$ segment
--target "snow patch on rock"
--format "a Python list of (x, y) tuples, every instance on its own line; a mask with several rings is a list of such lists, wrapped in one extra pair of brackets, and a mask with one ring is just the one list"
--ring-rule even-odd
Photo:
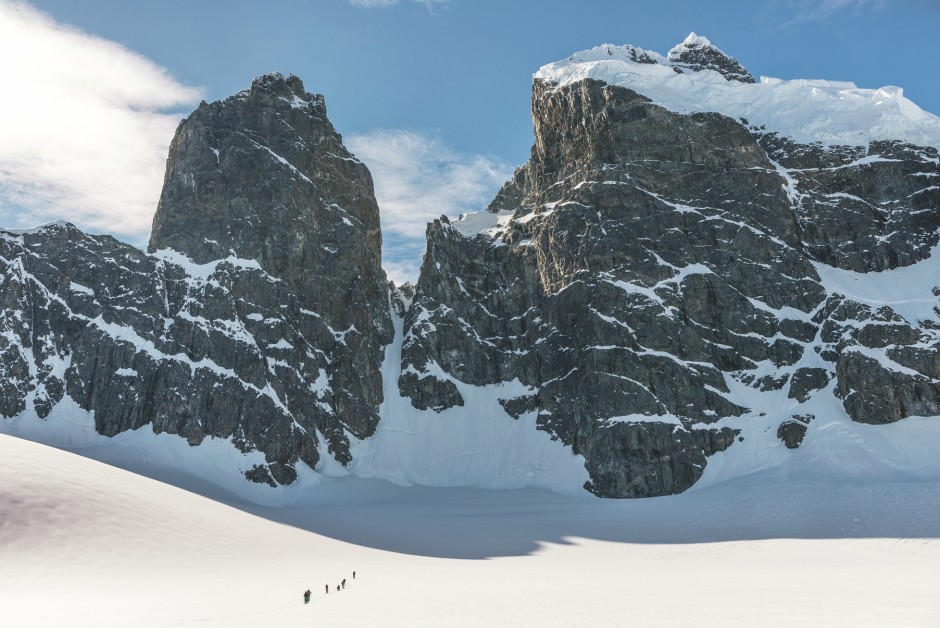
[(576, 53), (566, 59), (545, 65), (535, 73), (534, 79), (552, 83), (560, 88), (585, 79), (592, 79), (633, 90), (668, 110), (683, 114), (715, 112), (737, 119), (744, 119), (748, 125), (779, 133), (803, 144), (819, 142), (825, 145), (865, 145), (876, 140), (896, 140), (918, 145), (940, 147), (940, 118), (923, 110), (905, 97), (900, 87), (888, 86), (875, 89), (858, 88), (853, 82), (807, 79), (787, 80), (762, 76), (757, 83), (730, 81), (718, 72), (710, 69), (677, 71), (676, 52), (689, 45), (706, 45), (714, 48), (708, 40), (693, 34), (666, 56), (629, 45), (619, 46), (607, 44)]

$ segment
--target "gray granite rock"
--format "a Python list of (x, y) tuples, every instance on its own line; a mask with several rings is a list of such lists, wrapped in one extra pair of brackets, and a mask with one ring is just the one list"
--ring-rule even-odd
[(776, 435), (788, 449), (794, 449), (799, 448), (803, 441), (807, 430), (807, 426), (816, 416), (809, 414), (807, 415), (797, 415), (781, 423), (778, 428)]
[(831, 378), (830, 372), (823, 368), (819, 368), (803, 367), (798, 369), (794, 372), (790, 381), (790, 387), (788, 393), (788, 397), (795, 399), (801, 402), (806, 402), (810, 397), (813, 392), (823, 388), (827, 385)]
[(387, 285), (380, 259), (381, 237), (370, 175), (364, 165), (347, 152), (327, 118), (322, 97), (306, 93), (298, 78), (269, 75), (255, 80), (250, 89), (223, 101), (203, 105), (180, 125), (170, 150), (165, 183), (148, 254), (106, 236), (89, 236), (64, 223), (28, 233), (4, 233), (0, 239), (0, 303), (0, 413), (8, 418), (33, 409), (41, 419), (66, 395), (81, 408), (93, 413), (97, 432), (109, 436), (149, 425), (154, 432), (176, 434), (195, 446), (208, 437), (227, 439), (243, 451), (263, 451), (267, 464), (245, 471), (250, 480), (287, 485), (295, 479), (298, 460), (314, 468), (324, 454), (349, 463), (349, 435), (365, 439), (376, 430), (382, 398), (381, 361), (392, 334)]
[[(904, 319), (887, 307), (877, 311), (844, 295), (828, 294), (816, 269), (818, 262), (861, 273), (890, 269), (924, 260), (937, 241), (940, 200), (929, 182), (939, 175), (935, 150), (887, 142), (860, 149), (800, 145), (718, 114), (677, 115), (626, 89), (587, 79), (563, 88), (536, 80), (531, 101), (536, 140), (529, 160), (498, 193), (487, 211), (513, 215), (500, 227), (480, 234), (442, 218), (428, 227), (428, 249), (405, 325), (400, 391), (418, 408), (444, 409), (459, 403), (441, 377), (479, 386), (518, 379), (533, 392), (501, 403), (509, 418), (536, 411), (538, 427), (584, 456), (591, 479), (585, 488), (601, 496), (630, 497), (668, 494), (684, 491), (699, 478), (710, 454), (738, 444), (731, 429), (709, 427), (721, 419), (765, 416), (760, 402), (744, 404), (728, 383), (807, 402), (837, 377), (836, 391), (853, 420), (884, 423), (916, 414), (939, 415), (937, 333)], [(676, 56), (692, 71), (723, 68), (729, 80), (749, 80), (723, 53), (690, 49)], [(781, 439), (796, 445), (806, 430), (800, 423), (781, 427)], [(867, 347), (883, 351), (899, 368), (868, 358)]]

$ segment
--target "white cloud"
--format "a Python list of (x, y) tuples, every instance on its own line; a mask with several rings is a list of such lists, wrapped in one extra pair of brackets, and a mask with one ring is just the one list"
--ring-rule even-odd
[(5, 83), (0, 105), (0, 226), (25, 227), (57, 219), (69, 220), (83, 228), (105, 231), (139, 244), (145, 242), (160, 193), (168, 147), (181, 116), (165, 111), (198, 100), (199, 92), (174, 80), (165, 69), (117, 44), (54, 22), (50, 17), (21, 2), (0, 0), (0, 75)]
[(877, 10), (884, 8), (885, 0), (796, 0), (790, 3), (797, 15), (785, 25), (791, 25), (809, 22), (826, 20), (845, 10), (864, 10), (868, 9)]
[[(352, 5), (361, 8), (387, 8), (399, 4), (400, 0), (346, 0)], [(428, 13), (433, 13), (436, 7), (443, 6), (449, 3), (449, 0), (410, 0), (415, 3), (424, 6)]]
[(438, 7), (447, 5), (449, 2), (449, 0), (412, 0), (415, 2), (424, 6), (428, 13), (434, 13), (434, 10)]
[(399, 0), (348, 0), (350, 4), (357, 7), (364, 8), (382, 8), (391, 6), (397, 4)]
[(448, 147), (438, 136), (422, 132), (397, 130), (380, 130), (369, 133), (345, 136), (346, 146), (368, 166), (373, 176), (383, 229), (383, 265), (390, 277), (398, 283), (404, 280), (416, 281), (424, 249), (426, 223), (444, 214), (454, 218), (464, 212), (482, 210), (493, 198), (502, 184), (510, 178), (513, 168), (508, 164), (492, 156), (460, 153)]

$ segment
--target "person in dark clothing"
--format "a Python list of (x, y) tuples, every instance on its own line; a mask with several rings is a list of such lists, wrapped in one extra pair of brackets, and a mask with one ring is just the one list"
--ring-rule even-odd
[(329, 591), (329, 585), (327, 585), (329, 584), (325, 585), (325, 591), (327, 595)]
[(337, 585), (336, 588), (337, 593), (340, 589), (340, 585)]
[(345, 587), (346, 579), (343, 579), (341, 583), (342, 588), (345, 589)]
[(356, 573), (354, 570), (352, 573), (352, 578), (355, 579), (356, 577)]
[(311, 595), (311, 591), (309, 589), (305, 591), (303, 595), (305, 604), (309, 603)]

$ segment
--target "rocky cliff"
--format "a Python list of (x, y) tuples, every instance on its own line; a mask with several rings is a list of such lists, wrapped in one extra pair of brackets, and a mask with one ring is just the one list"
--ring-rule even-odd
[(728, 475), (777, 463), (824, 438), (854, 438), (851, 426), (940, 417), (940, 120), (916, 108), (897, 87), (863, 91), (848, 83), (756, 79), (737, 61), (694, 33), (666, 55), (629, 46), (602, 46), (543, 67), (534, 77), (532, 104), (535, 141), (529, 158), (484, 212), (432, 222), (418, 284), (388, 291), (381, 268), (378, 213), (368, 169), (347, 151), (327, 118), (323, 98), (307, 93), (297, 77), (264, 76), (236, 96), (200, 107), (181, 124), (172, 144), (148, 253), (62, 223), (27, 232), (0, 232), (0, 416), (37, 422), (69, 404), (91, 414), (96, 432), (108, 436), (142, 428), (182, 436), (194, 447), (209, 437), (226, 440), (243, 452), (263, 452), (265, 462), (241, 469), (250, 480), (274, 485), (294, 483), (300, 462), (312, 468), (430, 485), (539, 486), (621, 498), (662, 495), (686, 491), (719, 456)]
[(42, 419), (66, 396), (94, 415), (95, 430), (108, 436), (150, 425), (155, 432), (177, 434), (197, 446), (206, 436), (228, 439), (242, 451), (263, 451), (266, 463), (247, 471), (250, 479), (272, 484), (293, 482), (298, 460), (314, 468), (326, 454), (348, 464), (350, 437), (365, 438), (375, 432), (382, 395), (381, 358), (392, 333), (384, 273), (381, 268), (378, 212), (368, 169), (347, 151), (326, 116), (323, 97), (306, 93), (299, 79), (275, 74), (255, 79), (251, 88), (223, 101), (202, 105), (180, 124), (170, 150), (165, 183), (147, 255), (112, 238), (86, 235), (64, 223), (29, 232), (6, 232), (0, 240), (0, 299), (4, 306), (0, 331), (0, 412), (5, 418), (33, 412)]
[(435, 221), (428, 229), (428, 247), (406, 325), (400, 390), (416, 408), (441, 410), (464, 404), (455, 382), (481, 386), (518, 379), (530, 392), (501, 402), (509, 416), (535, 415), (538, 427), (582, 455), (591, 478), (585, 487), (598, 495), (624, 497), (660, 495), (684, 491), (701, 476), (711, 454), (730, 448), (748, 448), (747, 434), (772, 430), (786, 447), (797, 447), (819, 407), (830, 413), (834, 397), (853, 420), (872, 424), (940, 414), (940, 338), (936, 295), (912, 315), (880, 294), (843, 292), (835, 278), (905, 267), (926, 259), (937, 243), (940, 224), (937, 148), (888, 139), (847, 145), (798, 142), (757, 123), (715, 111), (698, 112), (659, 103), (637, 91), (681, 74), (692, 88), (717, 90), (763, 88), (735, 61), (694, 34), (665, 57), (630, 47), (605, 47), (581, 53), (537, 73), (531, 102), (536, 141), (530, 158), (482, 215)]

